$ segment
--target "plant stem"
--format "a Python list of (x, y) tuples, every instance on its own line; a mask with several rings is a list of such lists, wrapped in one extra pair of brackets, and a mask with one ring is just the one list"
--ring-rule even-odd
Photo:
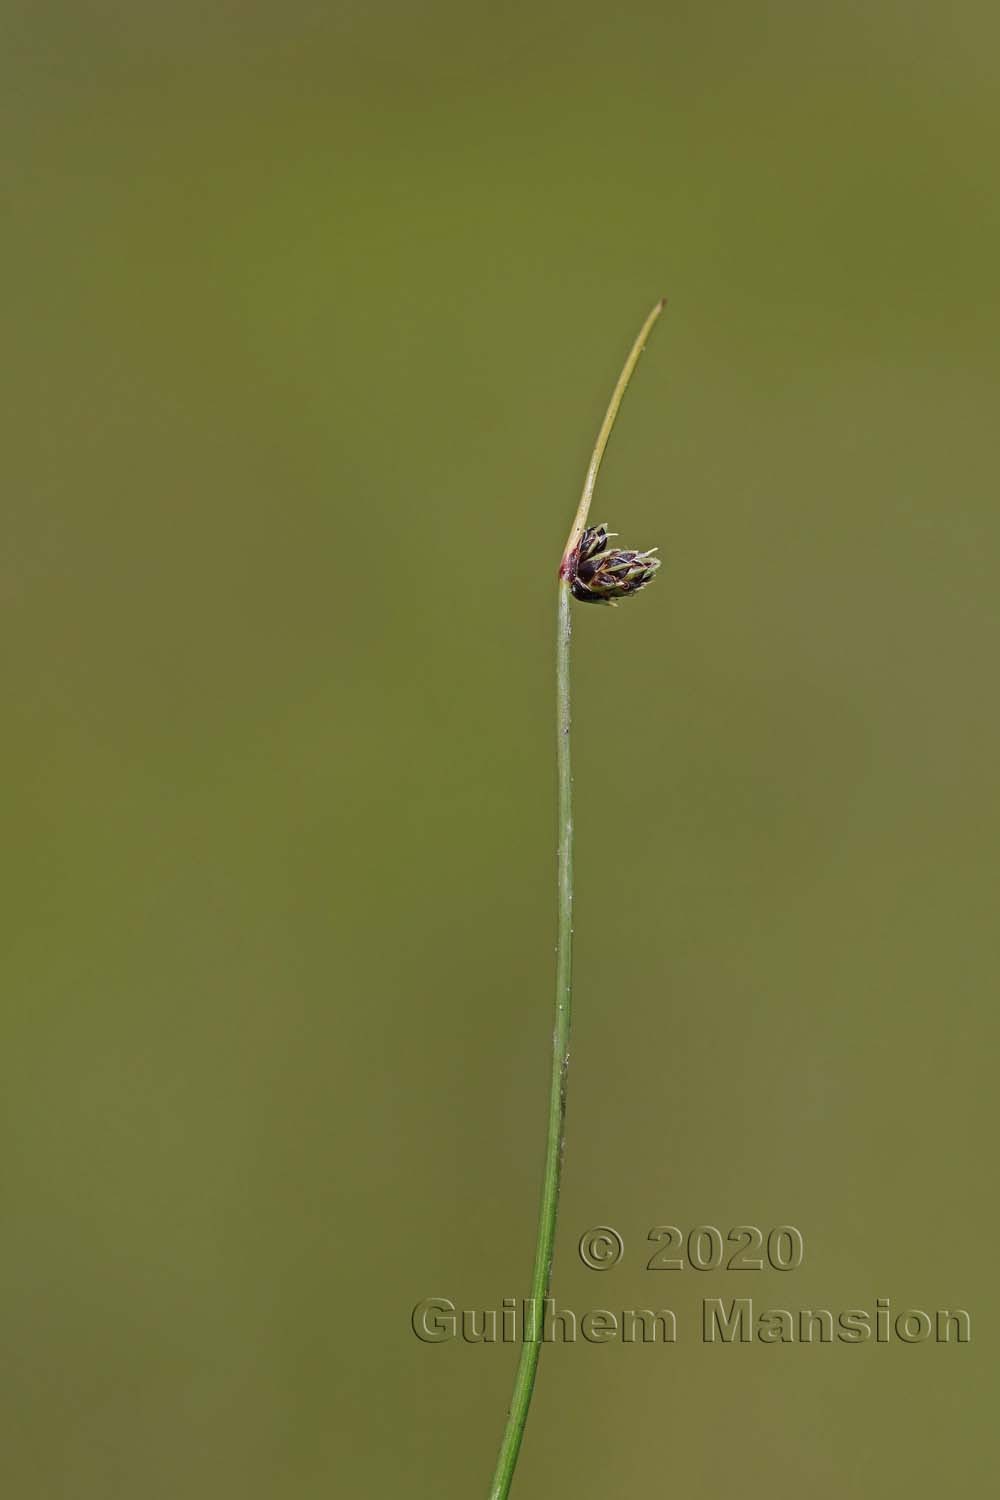
[(540, 1352), (544, 1301), (549, 1292), (562, 1164), (571, 1011), (572, 961), (573, 840), (570, 750), (570, 686), (571, 596), (568, 581), (559, 578), (556, 651), (557, 688), (558, 890), (556, 1006), (543, 1186), (530, 1297), (524, 1307), (525, 1325), (511, 1404), (490, 1492), (490, 1500), (506, 1500), (517, 1461), (533, 1391)]
[(507, 1500), (523, 1437), (534, 1386), (541, 1347), (545, 1299), (549, 1296), (563, 1157), (572, 991), (573, 834), (571, 756), (571, 683), (570, 662), (571, 628), (569, 571), (574, 553), (585, 527), (600, 465), (622, 400), (649, 333), (664, 307), (662, 299), (647, 317), (626, 360), (597, 437), (577, 511), (559, 571), (556, 646), (558, 834), (557, 871), (558, 904), (555, 1015), (543, 1185), (532, 1279), (513, 1394), (490, 1493), (490, 1500)]

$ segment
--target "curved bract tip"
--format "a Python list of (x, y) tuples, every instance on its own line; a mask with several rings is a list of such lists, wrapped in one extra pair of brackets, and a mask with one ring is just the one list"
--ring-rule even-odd
[(629, 352), (613, 392), (593, 450), (576, 515), (567, 540), (559, 570), (559, 578), (566, 580), (571, 577), (574, 566), (574, 558), (585, 532), (598, 472), (622, 401), (649, 334), (663, 310), (667, 298), (661, 298), (648, 314)]

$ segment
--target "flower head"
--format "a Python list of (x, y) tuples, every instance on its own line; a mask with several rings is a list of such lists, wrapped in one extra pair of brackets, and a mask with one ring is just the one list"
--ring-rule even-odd
[(640, 552), (607, 547), (610, 534), (605, 524), (584, 530), (568, 574), (572, 594), (578, 601), (614, 605), (619, 599), (636, 593), (651, 581), (662, 560), (655, 556), (656, 548)]

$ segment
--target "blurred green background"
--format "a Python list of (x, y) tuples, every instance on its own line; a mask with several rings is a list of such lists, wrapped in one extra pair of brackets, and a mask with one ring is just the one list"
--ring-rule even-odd
[[(3, 600), (5, 674), (1, 1461), (16, 1500), (484, 1495), (509, 1395), (513, 1348), (417, 1343), (409, 1310), (430, 1294), (480, 1309), (526, 1291), (539, 1183), (553, 961), (552, 640), (556, 565), (598, 421), (629, 341), (656, 296), (671, 297), (614, 436), (595, 511), (634, 546), (660, 545), (666, 563), (653, 590), (624, 610), (576, 610), (577, 998), (567, 1166), (554, 1291), (571, 1308), (673, 1306), (679, 1344), (547, 1349), (514, 1495), (793, 1495), (988, 1493), (994, 1463), (997, 889), (1000, 613), (997, 602), (999, 13), (989, 3), (512, 5), (5, 3), (2, 21), (6, 287)], [(742, 1294), (765, 1306), (969, 1308), (971, 1345), (705, 1348), (695, 1334), (701, 1298)], [(799, 1226), (806, 1263), (792, 1274), (647, 1273), (650, 1226)], [(581, 1266), (575, 1240), (595, 1223), (619, 1228), (627, 1254), (603, 1276)]]

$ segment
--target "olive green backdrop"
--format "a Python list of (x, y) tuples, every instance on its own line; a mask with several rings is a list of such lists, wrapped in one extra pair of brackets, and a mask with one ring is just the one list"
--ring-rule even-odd
[[(0, 1460), (16, 1500), (249, 1500), (484, 1495), (512, 1380), (512, 1347), (417, 1342), (409, 1311), (431, 1294), (482, 1309), (526, 1290), (539, 1182), (553, 962), (552, 643), (556, 566), (598, 420), (629, 340), (655, 297), (671, 297), (613, 439), (594, 516), (666, 560), (654, 588), (621, 611), (576, 610), (577, 984), (567, 1169), (554, 1290), (572, 1308), (674, 1307), (678, 1344), (546, 1349), (515, 1497), (567, 1495), (985, 1495), (993, 1468), (996, 1312), (997, 694), (998, 64), (1000, 21), (989, 3), (532, 5), (5, 3), (2, 18), (5, 189), (4, 854)], [(968, 1308), (972, 1344), (705, 1347), (697, 1332), (700, 1299), (741, 1295), (765, 1306)], [(651, 1226), (798, 1225), (806, 1260), (792, 1273), (646, 1272)], [(626, 1253), (613, 1271), (587, 1271), (575, 1243), (593, 1225), (617, 1227)]]

